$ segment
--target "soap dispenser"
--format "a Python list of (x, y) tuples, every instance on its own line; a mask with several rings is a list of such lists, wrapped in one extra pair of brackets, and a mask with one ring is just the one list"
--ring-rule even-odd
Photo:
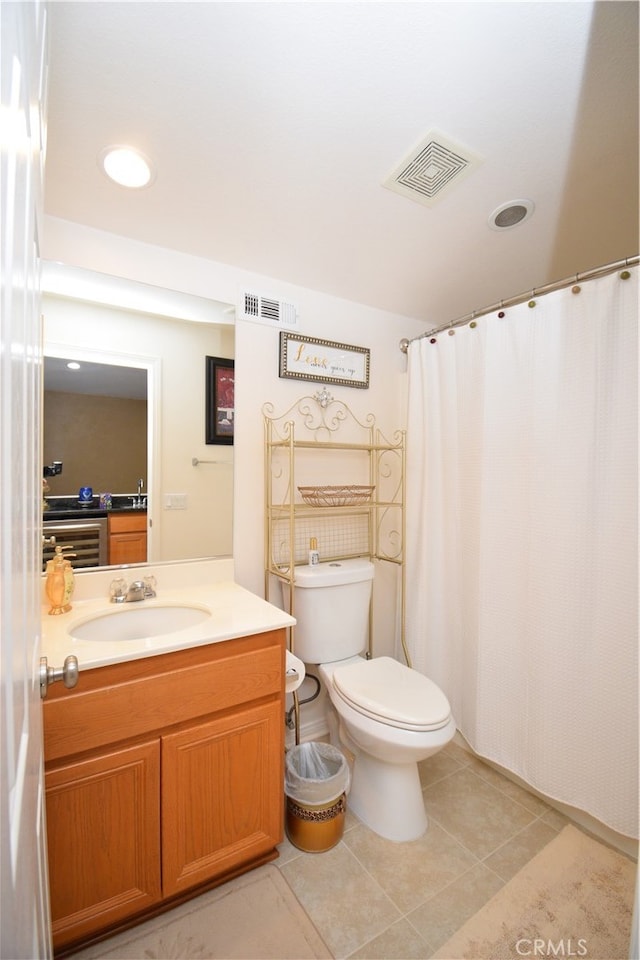
[(74, 572), (68, 557), (77, 556), (73, 554), (64, 555), (63, 550), (73, 550), (73, 545), (56, 545), (54, 557), (46, 563), (46, 594), (50, 604), (49, 615), (60, 615), (72, 610), (70, 601), (74, 588)]

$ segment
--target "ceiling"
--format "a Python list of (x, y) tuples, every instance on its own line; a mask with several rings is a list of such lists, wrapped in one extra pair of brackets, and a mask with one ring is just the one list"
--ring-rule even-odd
[[(45, 213), (141, 241), (233, 265), (272, 278), (438, 324), (541, 285), (638, 253), (638, 4), (634, 2), (297, 2), (55, 2), (50, 5), (51, 49)], [(428, 206), (386, 189), (382, 183), (431, 130), (482, 160)], [(134, 144), (155, 162), (156, 179), (150, 188), (130, 192), (109, 182), (97, 166), (97, 156), (107, 144)], [(501, 232), (489, 227), (487, 218), (498, 206), (518, 198), (534, 202), (533, 217)]]
[(45, 356), (43, 366), (43, 387), (45, 391), (50, 391), (147, 400), (147, 373), (146, 369), (103, 364), (82, 360), (76, 370), (69, 369), (67, 359), (57, 357)]

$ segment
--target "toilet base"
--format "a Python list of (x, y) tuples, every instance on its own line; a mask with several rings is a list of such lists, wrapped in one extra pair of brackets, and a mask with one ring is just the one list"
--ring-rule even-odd
[(453, 738), (456, 728), (451, 715), (443, 726), (434, 730), (420, 732), (389, 726), (359, 712), (340, 697), (335, 703), (332, 697), (332, 664), (320, 664), (320, 675), (328, 691), (327, 718), (332, 744), (346, 750), (353, 756), (351, 791), (348, 797), (349, 808), (368, 827), (383, 838), (396, 842), (406, 842), (418, 839), (426, 832), (428, 823), (417, 763), (438, 752)]
[(351, 789), (348, 799), (348, 805), (354, 814), (368, 827), (382, 837), (397, 842), (416, 840), (424, 834), (428, 825), (417, 763), (389, 764), (358, 751), (354, 763)]

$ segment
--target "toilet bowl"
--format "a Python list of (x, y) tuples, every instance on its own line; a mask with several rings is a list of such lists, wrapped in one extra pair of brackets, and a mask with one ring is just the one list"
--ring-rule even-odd
[(428, 827), (417, 763), (436, 753), (454, 737), (455, 726), (446, 697), (431, 680), (387, 656), (369, 660), (356, 657), (348, 660), (319, 665), (319, 672), (338, 720), (340, 740), (355, 757), (349, 804), (353, 812), (369, 827), (381, 836), (394, 841), (416, 840)]
[(380, 836), (399, 842), (418, 839), (428, 827), (417, 763), (443, 748), (454, 737), (455, 725), (446, 696), (431, 680), (388, 656), (366, 660), (361, 655), (366, 647), (369, 605), (374, 569), (369, 560), (356, 559), (296, 568), (295, 653), (304, 663), (318, 665), (320, 678), (328, 694), (328, 724), (333, 737), (354, 756), (349, 806), (359, 819)]

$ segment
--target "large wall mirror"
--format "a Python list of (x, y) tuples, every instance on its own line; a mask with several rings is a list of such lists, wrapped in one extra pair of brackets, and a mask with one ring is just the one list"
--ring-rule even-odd
[[(56, 264), (43, 264), (44, 369), (43, 460), (45, 466), (62, 461), (62, 472), (48, 476), (46, 499), (55, 510), (66, 504), (81, 511), (79, 488), (92, 487), (96, 502), (100, 493), (110, 493), (115, 503), (128, 502), (140, 495), (148, 512), (148, 563), (232, 555), (233, 476), (233, 446), (205, 444), (206, 356), (234, 358), (234, 308), (230, 305)], [(44, 511), (45, 531), (52, 515)]]

